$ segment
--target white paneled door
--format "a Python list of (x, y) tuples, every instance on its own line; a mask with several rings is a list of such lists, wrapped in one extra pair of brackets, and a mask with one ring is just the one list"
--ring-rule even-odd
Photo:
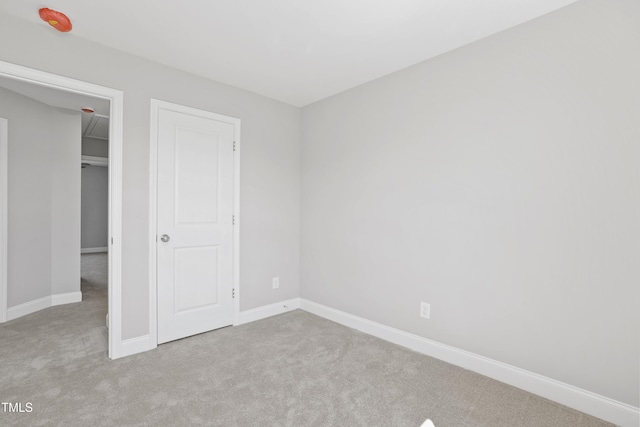
[(234, 195), (234, 124), (184, 112), (162, 109), (158, 110), (157, 146), (158, 171), (157, 189), (157, 327), (159, 344), (233, 324), (234, 309), (233, 296), (233, 217)]

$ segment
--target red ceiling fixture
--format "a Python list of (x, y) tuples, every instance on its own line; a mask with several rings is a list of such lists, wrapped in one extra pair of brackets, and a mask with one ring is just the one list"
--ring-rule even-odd
[(72, 24), (69, 18), (64, 14), (58, 11), (53, 10), (48, 8), (40, 8), (39, 11), (40, 18), (57, 30), (61, 32), (69, 32), (72, 28)]

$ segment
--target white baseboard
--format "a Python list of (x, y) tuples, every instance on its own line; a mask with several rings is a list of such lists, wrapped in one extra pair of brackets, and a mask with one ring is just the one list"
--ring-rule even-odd
[(48, 296), (10, 307), (7, 310), (7, 320), (10, 321), (29, 314), (51, 307), (51, 296)]
[(294, 310), (300, 307), (300, 298), (295, 298), (293, 299), (287, 300), (272, 304), (255, 308), (253, 309), (242, 311), (239, 313), (237, 325), (239, 325), (259, 320), (279, 314)]
[[(236, 325), (247, 323), (269, 317), (299, 308), (300, 302), (299, 298), (288, 300), (240, 312), (238, 317), (239, 321)], [(157, 347), (152, 341), (150, 335), (146, 335), (121, 341), (120, 352), (113, 358), (119, 358), (151, 350)]]
[(157, 347), (156, 345), (151, 343), (150, 335), (145, 335), (139, 337), (123, 340), (121, 344), (120, 353), (117, 357), (123, 357), (151, 350)]
[(11, 307), (7, 308), (7, 320), (9, 321), (53, 306), (79, 302), (82, 300), (82, 295), (80, 291), (76, 292), (73, 292), (61, 294), (56, 294), (44, 297)]
[(639, 408), (593, 393), (547, 377), (444, 344), (359, 317), (300, 298), (300, 309), (388, 341), (411, 349), (418, 352), (467, 369), (516, 387), (610, 422), (623, 427), (637, 427), (640, 423), (640, 415)]
[(108, 247), (96, 247), (94, 248), (81, 248), (81, 254), (90, 253), (97, 253), (108, 252)]
[(82, 293), (79, 291), (75, 292), (71, 292), (62, 294), (55, 294), (51, 296), (51, 305), (53, 306), (66, 304), (80, 302), (82, 301)]

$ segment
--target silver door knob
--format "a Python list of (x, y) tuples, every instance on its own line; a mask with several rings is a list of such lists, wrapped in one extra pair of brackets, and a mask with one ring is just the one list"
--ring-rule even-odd
[(169, 242), (170, 238), (170, 236), (166, 234), (163, 234), (160, 239), (161, 239), (162, 242)]

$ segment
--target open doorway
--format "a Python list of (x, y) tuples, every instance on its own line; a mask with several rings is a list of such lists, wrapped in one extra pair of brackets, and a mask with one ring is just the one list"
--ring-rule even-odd
[(82, 108), (81, 123), (82, 134), (81, 143), (81, 178), (80, 205), (81, 209), (80, 234), (80, 263), (81, 287), (83, 298), (82, 316), (88, 326), (84, 332), (86, 347), (93, 351), (99, 351), (108, 342), (106, 329), (108, 298), (108, 208), (108, 150), (109, 146), (108, 125), (108, 109), (88, 105)]
[[(121, 282), (120, 278), (121, 264), (121, 185), (122, 117), (123, 95), (120, 91), (11, 64), (0, 61), (0, 80), (4, 89), (55, 107), (59, 109), (71, 111), (78, 106), (69, 107), (63, 103), (73, 100), (85, 105), (95, 103), (107, 103), (109, 122), (107, 126), (109, 135), (108, 148), (108, 230), (107, 237), (108, 257), (108, 351), (110, 359), (122, 357), (121, 322)], [(0, 207), (0, 224), (8, 224), (0, 229), (0, 265), (4, 268), (0, 277), (0, 322), (17, 315), (27, 307), (29, 311), (40, 306), (45, 307), (75, 301), (77, 297), (75, 292), (56, 294), (53, 289), (49, 294), (26, 303), (19, 301), (20, 310), (15, 309), (15, 300), (12, 301), (11, 272), (13, 259), (9, 256), (12, 250), (10, 234), (12, 229), (9, 212), (11, 208), (11, 197), (6, 197), (7, 192), (3, 191), (2, 203)], [(6, 170), (11, 168), (11, 150), (7, 150), (0, 162), (0, 183), (4, 185), (11, 180)], [(66, 173), (53, 167), (51, 175), (54, 182)], [(58, 199), (55, 190), (50, 196), (53, 205), (64, 205), (64, 200)], [(62, 264), (56, 263), (54, 258), (60, 254), (52, 250), (51, 265), (58, 269)], [(58, 234), (60, 242), (66, 238), (65, 230), (61, 229), (51, 234)], [(62, 207), (56, 211), (54, 206), (53, 222), (56, 215), (64, 217)], [(9, 185), (9, 193), (20, 190), (14, 185)], [(5, 143), (11, 144), (11, 132), (9, 131)], [(74, 170), (80, 172), (80, 162), (76, 161)], [(11, 120), (7, 120), (5, 128), (11, 129)], [(76, 244), (80, 258), (80, 241)], [(43, 240), (34, 240), (37, 246)], [(58, 188), (62, 188), (65, 184), (58, 183)], [(73, 267), (72, 263), (66, 263), (65, 266)], [(57, 148), (51, 153), (59, 153)], [(78, 221), (78, 238), (80, 226)]]

